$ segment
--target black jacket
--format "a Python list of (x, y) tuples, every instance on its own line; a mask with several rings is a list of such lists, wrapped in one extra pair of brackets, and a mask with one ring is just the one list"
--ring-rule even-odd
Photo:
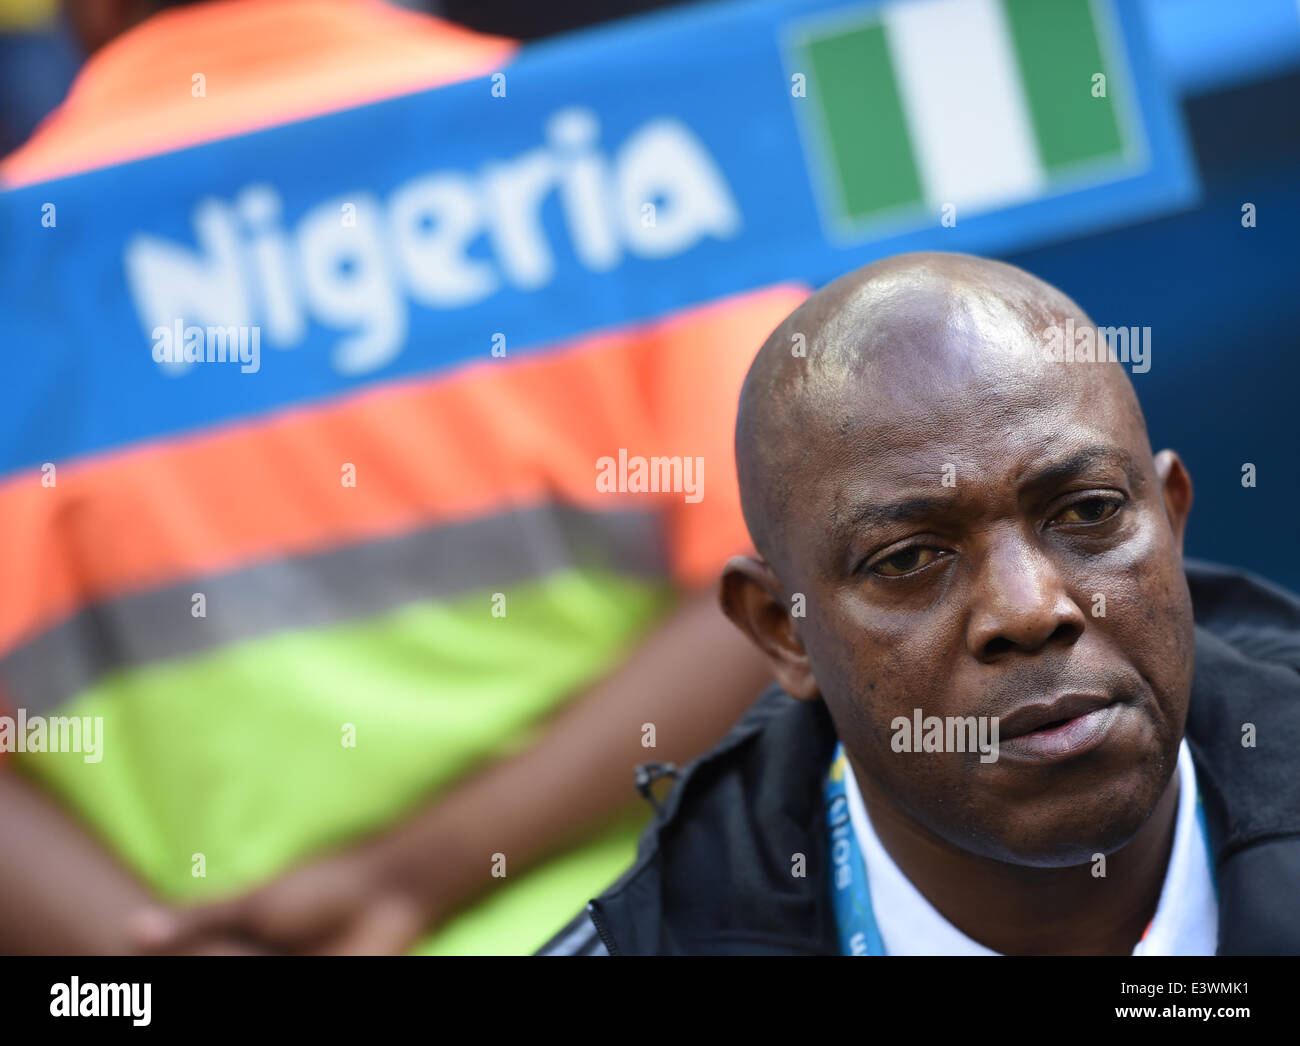
[[(837, 741), (829, 715), (821, 701), (796, 701), (775, 687), (768, 689), (724, 740), (681, 772), (664, 805), (641, 836), (636, 863), (543, 948), (539, 954), (839, 954), (830, 896), (822, 783)], [(1196, 625), (1194, 677), (1186, 733), (1201, 787), (1219, 891), (1219, 954), (1300, 954), (1300, 600), (1260, 580), (1226, 568), (1186, 561)], [(1243, 723), (1255, 724), (1257, 748), (1242, 747)], [(791, 876), (792, 855), (806, 855), (806, 877)]]

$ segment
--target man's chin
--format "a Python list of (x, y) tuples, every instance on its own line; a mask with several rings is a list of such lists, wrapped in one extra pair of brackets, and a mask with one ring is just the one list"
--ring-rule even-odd
[(999, 859), (1005, 862), (1028, 867), (1055, 868), (1073, 867), (1098, 862), (1099, 857), (1108, 857), (1123, 848), (1134, 839), (1149, 819), (1149, 813), (1147, 817), (1131, 817), (1121, 821), (1087, 827), (1073, 825), (1059, 826), (1043, 837), (1027, 841), (1019, 841), (1008, 847)]
[(1153, 816), (1163, 794), (1163, 783), (1148, 778), (1083, 798), (1071, 796), (1048, 802), (1032, 801), (1021, 804), (1014, 817), (1000, 825), (993, 826), (968, 848), (992, 859), (1023, 866), (1050, 868), (1070, 867), (1096, 862), (1099, 856), (1110, 856), (1130, 843)]

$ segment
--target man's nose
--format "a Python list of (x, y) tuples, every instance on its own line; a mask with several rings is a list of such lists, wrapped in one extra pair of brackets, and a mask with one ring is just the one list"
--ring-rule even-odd
[(1063, 577), (1047, 552), (1018, 534), (1000, 542), (991, 549), (976, 579), (968, 631), (968, 647), (975, 657), (983, 661), (993, 660), (1011, 651), (1030, 653), (1055, 640), (1070, 645), (1082, 634), (1086, 625), (1086, 616), (1067, 590)]

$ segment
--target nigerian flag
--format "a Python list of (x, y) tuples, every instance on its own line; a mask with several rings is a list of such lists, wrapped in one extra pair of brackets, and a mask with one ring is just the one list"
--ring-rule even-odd
[(851, 227), (920, 210), (934, 212), (951, 203), (962, 214), (1022, 202), (1061, 190), (1065, 183), (1134, 163), (1115, 95), (1122, 93), (1123, 56), (1109, 27), (1109, 4), (1080, 0), (900, 0), (851, 17), (806, 22), (792, 39), (791, 66), (807, 73), (806, 130), (822, 161), (824, 202), (834, 225)]

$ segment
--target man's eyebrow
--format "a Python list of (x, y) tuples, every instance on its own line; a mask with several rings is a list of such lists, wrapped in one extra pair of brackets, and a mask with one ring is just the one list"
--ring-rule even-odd
[[(838, 542), (846, 542), (850, 535), (863, 528), (881, 528), (900, 523), (909, 523), (938, 516), (953, 508), (953, 497), (917, 496), (893, 502), (863, 504), (832, 525), (832, 538)], [(1111, 465), (1120, 467), (1134, 488), (1140, 488), (1143, 483), (1142, 471), (1135, 456), (1120, 448), (1095, 445), (1079, 450), (1062, 459), (1048, 463), (1030, 473), (1023, 485), (1027, 489), (1039, 488), (1066, 481), (1099, 466)]]
[(1118, 466), (1135, 489), (1143, 485), (1142, 471), (1136, 458), (1129, 452), (1120, 448), (1095, 445), (1079, 450), (1062, 459), (1051, 462), (1031, 472), (1023, 483), (1025, 489), (1040, 488), (1071, 479), (1099, 466)]
[(883, 504), (869, 503), (858, 507), (842, 520), (836, 522), (833, 528), (834, 538), (843, 539), (863, 527), (881, 528), (898, 523), (905, 523), (935, 516), (952, 506), (953, 500), (949, 497), (919, 496)]

